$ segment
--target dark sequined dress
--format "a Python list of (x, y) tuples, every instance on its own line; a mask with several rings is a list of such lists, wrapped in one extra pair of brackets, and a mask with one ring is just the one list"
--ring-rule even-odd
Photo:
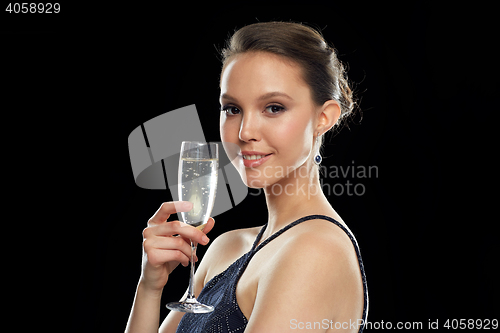
[(314, 219), (322, 219), (327, 220), (335, 224), (343, 230), (349, 237), (354, 247), (357, 256), (362, 278), (364, 294), (363, 323), (359, 328), (359, 333), (362, 332), (367, 318), (368, 302), (368, 296), (366, 278), (359, 248), (357, 242), (351, 232), (341, 224), (335, 220), (327, 216), (321, 215), (311, 215), (301, 218), (277, 231), (258, 246), (257, 245), (267, 225), (262, 228), (257, 237), (250, 251), (238, 259), (223, 272), (214, 277), (205, 285), (197, 299), (201, 302), (205, 304), (213, 305), (216, 309), (212, 312), (203, 314), (196, 314), (186, 313), (182, 318), (177, 329), (176, 333), (221, 333), (244, 332), (248, 321), (240, 309), (236, 300), (236, 287), (239, 280), (253, 256), (264, 246), (287, 230), (300, 223)]

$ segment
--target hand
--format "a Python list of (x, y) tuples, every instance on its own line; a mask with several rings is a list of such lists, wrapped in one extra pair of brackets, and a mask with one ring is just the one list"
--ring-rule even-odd
[(181, 263), (184, 267), (189, 264), (191, 256), (191, 250), (190, 239), (205, 246), (209, 241), (205, 234), (213, 228), (214, 222), (213, 218), (210, 218), (202, 231), (194, 227), (179, 221), (174, 221), (166, 222), (170, 214), (178, 212), (186, 212), (192, 209), (192, 203), (185, 201), (180, 201), (176, 202), (164, 202), (154, 215), (148, 222), (148, 227), (143, 230), (143, 253), (141, 283), (149, 290), (157, 291), (161, 292), (168, 280), (168, 275)]

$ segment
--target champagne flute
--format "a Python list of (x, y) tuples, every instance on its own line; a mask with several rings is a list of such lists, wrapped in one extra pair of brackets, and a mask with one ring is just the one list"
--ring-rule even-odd
[[(202, 231), (210, 216), (214, 203), (217, 185), (218, 165), (218, 145), (214, 143), (184, 141), (181, 146), (178, 176), (178, 186), (179, 200), (184, 201), (189, 201), (193, 203), (193, 208), (188, 212), (180, 212), (181, 220), (186, 223), (196, 227)], [(179, 302), (172, 302), (167, 304), (167, 308), (171, 310), (192, 313), (206, 313), (214, 310), (213, 306), (203, 304), (197, 301), (194, 295), (193, 285), (194, 281), (194, 255), (197, 247), (197, 243), (191, 241), (191, 265), (189, 286), (187, 296)]]

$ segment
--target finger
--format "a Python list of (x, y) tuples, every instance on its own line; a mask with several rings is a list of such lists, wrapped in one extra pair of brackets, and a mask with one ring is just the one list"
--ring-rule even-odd
[[(201, 231), (206, 234), (207, 233), (211, 231), (215, 223), (214, 219), (211, 217), (210, 217), (207, 222), (207, 223), (202, 226)], [(190, 244), (190, 240), (191, 239), (182, 237), (187, 244)], [(198, 259), (195, 253), (195, 262), (199, 261), (198, 260)], [(200, 227), (197, 227), (197, 229), (200, 229)], [(201, 245), (207, 245), (205, 244), (201, 243), (203, 244)], [(181, 237), (180, 235), (177, 236)]]
[(160, 224), (165, 222), (171, 214), (178, 212), (186, 212), (192, 209), (192, 203), (187, 201), (178, 201), (174, 202), (164, 202), (151, 218), (148, 222), (148, 225)]
[(190, 260), (190, 256), (186, 256), (182, 251), (178, 250), (165, 250), (155, 249), (148, 252), (147, 255), (149, 263), (155, 267), (161, 266), (166, 263), (171, 263), (176, 262), (180, 263), (185, 267), (189, 265)]
[(172, 221), (170, 222), (153, 226), (145, 229), (150, 229), (146, 232), (146, 236), (152, 234), (157, 235), (155, 236), (170, 237), (176, 235), (181, 236), (173, 238), (182, 238), (189, 241), (190, 240), (200, 244), (205, 245), (209, 242), (209, 238), (205, 235), (206, 234), (195, 227), (188, 224), (178, 221)]
[[(191, 243), (190, 239), (187, 239), (180, 237), (182, 239), (186, 242), (187, 245), (188, 243), (191, 250)], [(197, 256), (196, 252), (195, 250), (194, 257), (194, 262), (198, 262), (198, 260), (199, 260)], [(189, 255), (189, 262), (190, 260), (190, 253)]]
[(190, 244), (180, 237), (153, 237), (150, 241), (145, 243), (145, 250), (156, 250), (175, 251), (179, 251), (185, 255), (189, 259), (191, 255), (191, 248)]
[(215, 222), (213, 218), (211, 217), (210, 217), (207, 222), (202, 231), (206, 234), (211, 231), (214, 226)]

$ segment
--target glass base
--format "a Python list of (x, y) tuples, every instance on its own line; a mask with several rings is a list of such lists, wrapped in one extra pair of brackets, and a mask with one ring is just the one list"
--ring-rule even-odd
[(200, 303), (195, 299), (190, 299), (192, 300), (188, 300), (179, 302), (171, 302), (166, 305), (167, 308), (174, 311), (184, 312), (191, 313), (208, 313), (213, 311), (215, 307), (208, 305), (207, 305)]

